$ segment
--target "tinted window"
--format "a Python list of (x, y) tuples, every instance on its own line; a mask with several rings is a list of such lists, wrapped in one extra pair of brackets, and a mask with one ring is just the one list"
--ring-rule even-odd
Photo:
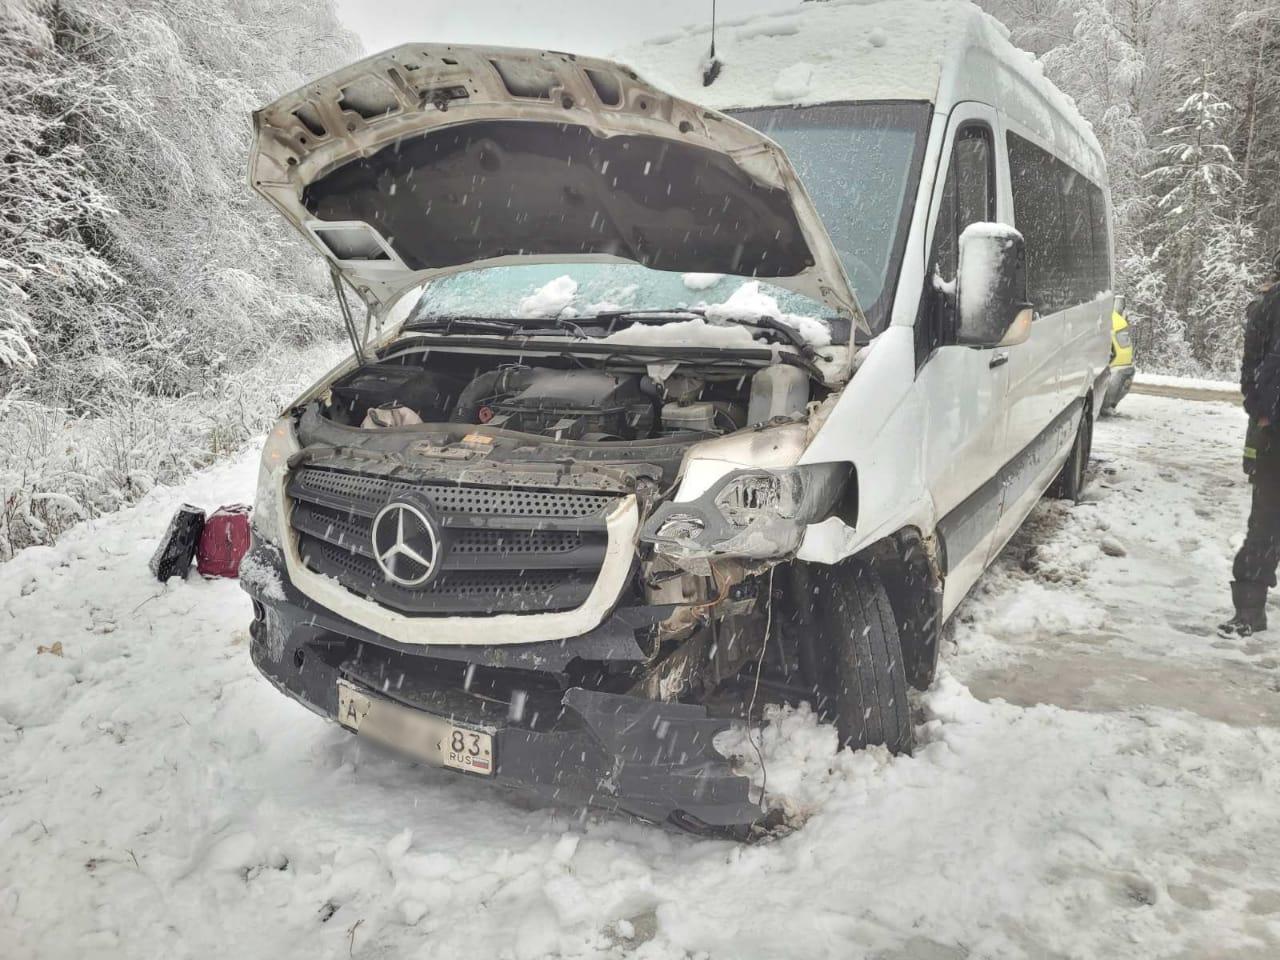
[[(995, 218), (996, 194), (993, 159), (994, 151), (991, 131), (984, 125), (974, 125), (958, 130), (943, 184), (930, 259), (930, 273), (945, 282), (953, 282), (958, 271), (959, 236), (971, 223), (991, 221)], [(954, 322), (954, 300), (947, 298), (933, 282), (927, 282), (915, 330), (917, 363), (923, 362), (932, 350), (949, 341), (948, 330)]]
[(1112, 255), (1110, 243), (1109, 223), (1106, 196), (1100, 188), (1090, 182), (1089, 187), (1092, 245), (1092, 257), (1091, 266), (1096, 292), (1112, 289)]
[(1099, 293), (1110, 288), (1110, 252), (1105, 196), (1100, 188), (1070, 166), (1021, 137), (1009, 133), (1008, 146), (1015, 224), (1026, 240), (1029, 297), (1041, 313), (1051, 313), (1094, 300)]
[(948, 281), (955, 278), (958, 268), (959, 235), (972, 223), (992, 221), (995, 215), (995, 186), (993, 182), (992, 143), (989, 128), (976, 126), (962, 129), (957, 135), (944, 186), (934, 237), (933, 265), (938, 275)]

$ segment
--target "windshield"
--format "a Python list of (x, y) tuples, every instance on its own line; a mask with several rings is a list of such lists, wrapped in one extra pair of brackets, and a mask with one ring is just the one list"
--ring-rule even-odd
[(436, 279), (427, 285), (412, 314), (412, 320), (466, 316), (520, 319), (563, 316), (569, 318), (620, 310), (655, 310), (726, 307), (713, 313), (727, 317), (737, 308), (749, 315), (768, 313), (817, 317), (831, 315), (822, 303), (765, 282), (716, 274), (662, 272), (633, 264), (593, 264), (533, 265), (485, 268)]
[(735, 111), (733, 116), (766, 134), (787, 152), (827, 229), (873, 332), (878, 332), (887, 321), (905, 245), (912, 200), (916, 193), (931, 107), (924, 103), (866, 103), (795, 108), (791, 107)]

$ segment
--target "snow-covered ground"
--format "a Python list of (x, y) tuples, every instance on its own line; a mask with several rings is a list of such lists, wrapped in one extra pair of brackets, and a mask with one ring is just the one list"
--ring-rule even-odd
[(207, 506), (251, 497), (255, 468), (250, 455), (204, 473), (179, 490), (153, 490), (140, 506), (76, 528), (53, 547), (29, 549), (0, 569), (0, 953), (7, 958), (121, 957), (726, 958), (1275, 957), (1280, 954), (1280, 630), (1243, 643), (1218, 641), (1206, 628), (1224, 613), (1230, 556), (1243, 525), (1247, 491), (1238, 466), (1244, 414), (1237, 407), (1133, 395), (1097, 430), (1095, 480), (1087, 504), (1044, 503), (959, 614), (937, 687), (919, 699), (919, 748), (912, 758), (830, 753), (834, 737), (802, 713), (780, 718), (766, 733), (769, 782), (807, 822), (794, 834), (754, 847), (698, 840), (616, 820), (530, 807), (472, 782), (387, 757), (280, 696), (255, 674), (247, 655), (248, 602), (233, 582), (152, 582), (145, 565), (171, 509), (184, 499)]
[(1146, 372), (1140, 369), (1135, 372), (1135, 383), (1146, 385), (1207, 391), (1217, 391), (1238, 394), (1240, 389), (1239, 380), (1223, 380), (1167, 375)]

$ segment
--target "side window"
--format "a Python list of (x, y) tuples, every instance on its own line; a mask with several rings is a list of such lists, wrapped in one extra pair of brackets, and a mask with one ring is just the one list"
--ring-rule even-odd
[(1053, 313), (1092, 300), (1096, 294), (1110, 286), (1110, 251), (1105, 204), (1102, 190), (1070, 166), (1016, 134), (1007, 135), (1015, 223), (1026, 241), (1029, 297), (1042, 314)]
[(1053, 157), (1021, 137), (1008, 133), (1008, 147), (1015, 225), (1024, 237), (1027, 251), (1027, 273), (1029, 297), (1041, 313), (1052, 313), (1066, 305), (1068, 298), (1064, 289), (1068, 271), (1068, 255), (1064, 246), (1065, 220)]
[(1065, 225), (1065, 242), (1068, 255), (1068, 306), (1091, 301), (1101, 288), (1094, 285), (1095, 267), (1093, 253), (1093, 234), (1089, 191), (1093, 184), (1070, 168), (1064, 168), (1061, 172)]
[(1090, 202), (1092, 237), (1093, 269), (1093, 289), (1095, 293), (1112, 288), (1112, 261), (1106, 197), (1102, 190), (1095, 185), (1090, 184)]
[(934, 237), (932, 260), (935, 273), (945, 280), (953, 280), (958, 270), (958, 239), (963, 230), (972, 223), (994, 220), (995, 213), (994, 156), (991, 131), (985, 125), (964, 127), (958, 132), (944, 185)]
[[(996, 205), (993, 138), (987, 125), (974, 125), (960, 128), (956, 136), (942, 191), (930, 258), (931, 274), (947, 282), (954, 280), (958, 271), (959, 235), (972, 223), (994, 220)], [(917, 366), (924, 361), (933, 349), (947, 342), (946, 331), (954, 321), (952, 313), (955, 306), (928, 281), (916, 325), (915, 341)]]

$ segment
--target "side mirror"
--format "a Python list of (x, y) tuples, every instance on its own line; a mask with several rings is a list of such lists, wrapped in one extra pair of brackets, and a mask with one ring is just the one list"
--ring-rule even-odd
[(1023, 236), (1011, 226), (995, 223), (975, 223), (966, 228), (959, 238), (959, 264), (956, 295), (958, 307), (956, 338), (958, 344), (976, 347), (1002, 347), (1023, 343), (1030, 337), (1034, 311), (1027, 299), (1026, 254)]

